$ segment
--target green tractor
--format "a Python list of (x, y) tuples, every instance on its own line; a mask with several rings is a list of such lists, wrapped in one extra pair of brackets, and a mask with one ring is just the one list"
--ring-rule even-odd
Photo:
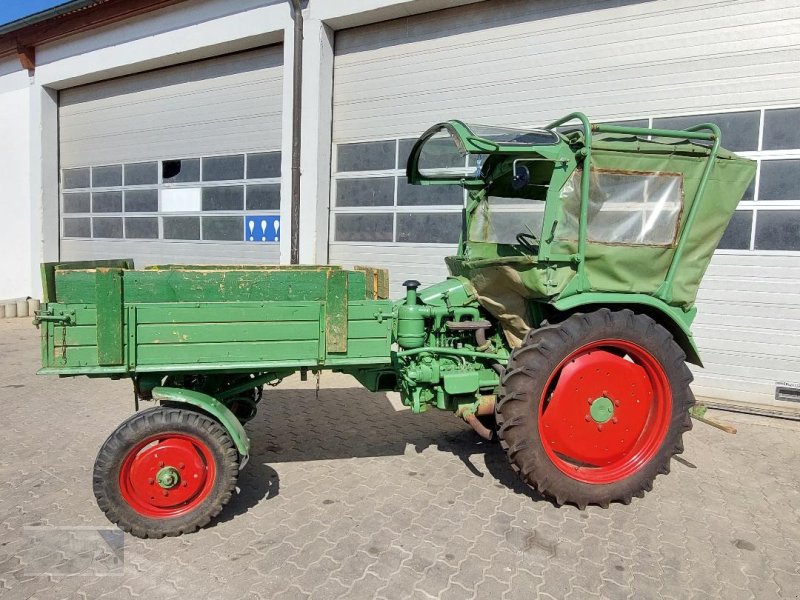
[(366, 267), (347, 270), (331, 266), (158, 266), (136, 271), (128, 260), (42, 265), (45, 303), (34, 321), (42, 326), (42, 373), (131, 379), (138, 400), (159, 403), (128, 418), (104, 443), (96, 460), (93, 483), (98, 504), (112, 522), (139, 537), (185, 534), (205, 525), (229, 500), (251, 447), (243, 425), (254, 416), (264, 383), (275, 383), (292, 373), (327, 369), (350, 374), (371, 391), (397, 391), (415, 413), (433, 407), (457, 413), (487, 439), (498, 439), (522, 480), (560, 504), (607, 506), (643, 495), (682, 449), (682, 434), (691, 427), (692, 377), (686, 363), (702, 365), (690, 330), (698, 286), (737, 204), (754, 175), (755, 164), (720, 148), (719, 128), (708, 123), (680, 131), (593, 124), (578, 112), (540, 129), (520, 130), (445, 122), (428, 129), (413, 146), (406, 170), (410, 184), (461, 185), (467, 192), (458, 254), (447, 259), (450, 278), (421, 290), (418, 281), (405, 281), (405, 299), (389, 301), (387, 272)]

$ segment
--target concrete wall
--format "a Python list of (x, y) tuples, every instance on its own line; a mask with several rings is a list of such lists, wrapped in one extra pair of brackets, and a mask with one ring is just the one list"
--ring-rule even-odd
[(0, 300), (26, 296), (32, 291), (32, 279), (30, 266), (33, 260), (31, 239), (41, 234), (32, 230), (30, 174), (30, 166), (29, 93), (27, 72), (13, 72), (15, 65), (2, 63), (0, 70), (12, 70), (11, 74), (0, 77), (0, 162), (0, 259)]

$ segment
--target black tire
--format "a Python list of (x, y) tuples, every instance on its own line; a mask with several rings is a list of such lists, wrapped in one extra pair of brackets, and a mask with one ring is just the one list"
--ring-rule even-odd
[[(239, 468), (239, 455), (228, 433), (218, 422), (203, 414), (182, 408), (156, 407), (135, 414), (122, 423), (108, 438), (101, 447), (94, 465), (93, 480), (93, 490), (99, 507), (111, 522), (116, 524), (123, 530), (141, 538), (159, 538), (190, 533), (205, 525), (220, 512), (231, 497), (237, 480)], [(172, 517), (149, 517), (136, 510), (122, 495), (120, 473), (126, 457), (144, 441), (156, 435), (171, 434), (190, 436), (202, 443), (213, 461), (215, 475), (202, 499), (191, 511)]]
[[(683, 452), (682, 434), (691, 429), (689, 410), (695, 401), (689, 386), (693, 378), (685, 362), (685, 355), (668, 331), (649, 317), (626, 309), (617, 311), (601, 309), (591, 313), (572, 315), (560, 323), (551, 325), (545, 323), (538, 329), (530, 331), (521, 346), (512, 351), (497, 407), (500, 441), (513, 467), (528, 484), (560, 504), (571, 503), (582, 509), (591, 504), (606, 507), (612, 502), (630, 503), (633, 496), (641, 497), (652, 488), (655, 476), (669, 473), (671, 456)], [(595, 342), (608, 339), (625, 340), (641, 348), (657, 361), (669, 384), (666, 396), (671, 396), (665, 418), (668, 422), (665, 436), (650, 458), (633, 473), (610, 483), (588, 483), (568, 475), (558, 467), (545, 451), (538, 421), (540, 404), (545, 402), (546, 387), (556, 369), (578, 349)]]

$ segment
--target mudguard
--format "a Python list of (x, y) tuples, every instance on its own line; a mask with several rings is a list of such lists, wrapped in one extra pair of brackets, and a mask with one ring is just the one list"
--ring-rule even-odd
[(153, 398), (158, 401), (187, 404), (197, 407), (214, 418), (224, 427), (231, 437), (242, 459), (240, 463), (240, 469), (246, 464), (249, 454), (250, 440), (243, 426), (231, 411), (223, 404), (211, 396), (195, 391), (180, 388), (160, 387), (155, 387), (152, 392)]

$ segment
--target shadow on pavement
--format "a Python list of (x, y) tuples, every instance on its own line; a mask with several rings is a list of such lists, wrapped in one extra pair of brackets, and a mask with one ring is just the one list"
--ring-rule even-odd
[(279, 493), (279, 475), (269, 464), (307, 461), (404, 455), (409, 444), (419, 453), (431, 447), (458, 457), (470, 473), (477, 477), (492, 476), (499, 484), (536, 501), (547, 500), (535, 490), (524, 484), (512, 470), (499, 443), (484, 441), (465, 423), (450, 413), (433, 409), (423, 414), (413, 414), (407, 410), (397, 411), (384, 394), (371, 392), (358, 388), (320, 389), (318, 398), (314, 389), (266, 389), (256, 417), (245, 426), (252, 441), (250, 461), (240, 476), (238, 493), (214, 522), (225, 522), (245, 512), (254, 505)]

